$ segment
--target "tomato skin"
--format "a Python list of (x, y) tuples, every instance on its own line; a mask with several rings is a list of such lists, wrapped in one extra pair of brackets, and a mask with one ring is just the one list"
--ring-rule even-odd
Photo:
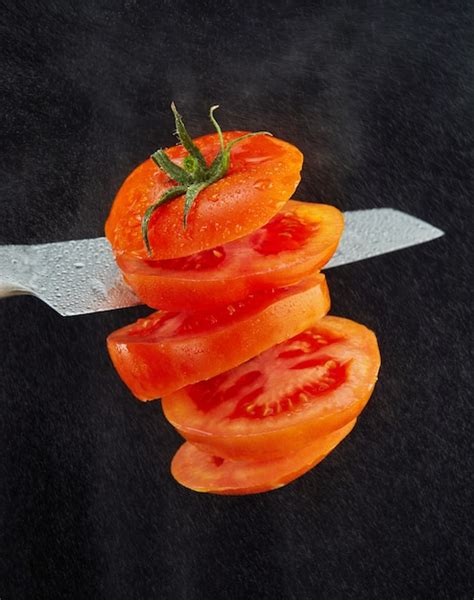
[[(238, 143), (232, 148), (230, 168), (224, 177), (201, 192), (197, 198), (189, 214), (187, 228), (183, 229), (184, 195), (162, 206), (154, 213), (149, 226), (149, 237), (154, 259), (166, 259), (189, 255), (225, 243), (243, 236), (264, 224), (276, 213), (291, 196), (299, 183), (303, 157), (297, 148), (279, 139), (265, 135), (258, 135)], [(177, 185), (149, 159), (136, 168), (128, 177), (118, 191), (105, 227), (106, 235), (112, 246), (116, 256), (149, 259), (142, 239), (141, 222), (144, 213), (149, 206), (156, 202), (164, 191)], [(209, 165), (219, 150), (219, 142), (217, 133), (194, 139)], [(169, 158), (180, 164), (187, 153), (181, 145), (166, 149)], [(241, 131), (224, 132), (225, 143), (247, 133)]]
[(239, 495), (259, 493), (273, 490), (282, 487), (305, 473), (322, 461), (350, 432), (357, 421), (353, 420), (340, 429), (315, 439), (308, 445), (296, 452), (289, 452), (281, 458), (268, 461), (249, 460), (245, 461), (231, 461), (202, 452), (187, 441), (175, 454), (171, 466), (171, 471), (174, 478), (182, 485), (195, 491), (224, 495)]
[[(171, 269), (166, 262), (135, 260), (117, 257), (117, 262), (127, 282), (144, 303), (155, 308), (167, 310), (204, 310), (223, 304), (235, 302), (252, 294), (274, 287), (280, 287), (294, 284), (323, 267), (335, 251), (343, 230), (343, 214), (332, 206), (290, 200), (274, 218), (262, 228), (214, 250), (218, 258), (205, 269)], [(261, 235), (279, 217), (286, 214), (293, 215), (309, 227), (318, 227), (306, 240), (295, 240), (294, 248), (272, 254), (263, 254), (255, 250), (255, 245)], [(213, 258), (212, 252), (208, 252), (207, 261)], [(282, 241), (289, 239), (281, 236)], [(283, 230), (283, 235), (290, 235)]]
[[(212, 313), (202, 314), (158, 313), (112, 333), (107, 340), (108, 349), (113, 363), (120, 376), (137, 398), (144, 401), (156, 399), (191, 383), (212, 377), (248, 360), (271, 346), (300, 332), (315, 319), (319, 319), (329, 311), (330, 299), (325, 277), (320, 273), (294, 286), (248, 300), (241, 308), (231, 305)], [(187, 318), (192, 323), (195, 331), (181, 332), (172, 326), (173, 321), (179, 323)], [(157, 318), (163, 319), (168, 333), (159, 337), (154, 334)], [(172, 322), (166, 320), (170, 315), (175, 315)], [(153, 333), (146, 340), (147, 329)], [(204, 322), (204, 326), (199, 326), (199, 319)]]
[[(216, 382), (220, 382), (225, 375), (187, 387), (161, 399), (165, 416), (184, 438), (204, 452), (235, 460), (250, 459), (257, 456), (267, 460), (281, 457), (290, 449), (297, 450), (306, 446), (315, 438), (340, 428), (358, 416), (372, 394), (380, 364), (380, 356), (375, 335), (367, 328), (350, 320), (331, 316), (327, 316), (311, 325), (311, 329), (340, 337), (339, 342), (326, 354), (331, 358), (333, 354), (346, 363), (346, 380), (335, 390), (320, 394), (307, 411), (296, 409), (280, 416), (262, 419), (230, 420), (219, 404), (212, 414), (208, 411), (197, 410), (192, 395), (205, 393)], [(276, 346), (246, 363), (245, 368), (252, 372), (255, 365), (275, 365), (274, 355), (280, 348)], [(290, 385), (296, 377), (296, 371), (286, 371), (285, 381)]]

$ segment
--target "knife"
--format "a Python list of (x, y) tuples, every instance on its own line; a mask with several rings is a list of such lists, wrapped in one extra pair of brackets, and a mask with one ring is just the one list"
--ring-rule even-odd
[[(105, 237), (35, 245), (14, 245), (0, 246), (0, 297), (29, 294), (36, 296), (63, 316), (73, 316), (140, 305), (140, 301), (125, 283), (115, 262), (111, 247)], [(344, 212), (345, 228), (337, 251), (325, 269), (347, 264), (430, 241), (443, 235), (443, 231), (419, 219), (400, 211), (388, 208)]]

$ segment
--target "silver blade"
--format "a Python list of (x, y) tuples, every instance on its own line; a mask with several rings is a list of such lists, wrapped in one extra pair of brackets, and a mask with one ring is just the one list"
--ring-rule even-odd
[[(0, 246), (0, 292), (3, 286), (3, 292), (34, 294), (65, 317), (128, 307), (137, 305), (141, 302), (126, 285), (115, 263), (110, 246), (105, 237), (29, 246)], [(376, 256), (429, 241), (443, 235), (442, 231), (414, 217), (393, 209), (370, 209), (345, 212), (345, 229), (338, 250), (326, 267), (330, 268)]]
[(330, 268), (370, 258), (430, 241), (444, 235), (443, 231), (419, 219), (398, 210), (387, 208), (350, 211), (344, 213), (345, 221), (344, 232), (336, 252), (324, 269)]
[(34, 294), (63, 316), (72, 316), (128, 307), (140, 304), (139, 300), (124, 282), (121, 274), (115, 263), (110, 245), (105, 238), (97, 238), (26, 246), (0, 246), (0, 288), (9, 286), (13, 294)]

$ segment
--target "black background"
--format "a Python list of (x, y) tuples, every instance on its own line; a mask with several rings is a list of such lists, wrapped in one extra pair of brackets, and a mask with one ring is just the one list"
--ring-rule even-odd
[(207, 109), (220, 102), (219, 118), (225, 129), (267, 129), (301, 147), (306, 157), (298, 198), (329, 201), (343, 209), (393, 206), (446, 230), (443, 238), (421, 246), (329, 271), (334, 312), (369, 325), (379, 335), (383, 364), (375, 393), (351, 436), (318, 468), (284, 489), (258, 496), (226, 497), (199, 495), (178, 486), (169, 475), (169, 461), (181, 441), (163, 418), (159, 402), (142, 405), (133, 399), (111, 368), (104, 345), (107, 333), (149, 311), (142, 308), (64, 319), (34, 298), (18, 297), (0, 302), (1, 532), (0, 600), (30, 598), (181, 599), (472, 598), (471, 459), (471, 338), (468, 234), (472, 226), (468, 153), (472, 123), (472, 13), (469, 2), (176, 2), (1, 1), (0, 243), (33, 243), (99, 236), (115, 192), (129, 171), (158, 147), (174, 143), (169, 102), (174, 98), (194, 134), (208, 132)]

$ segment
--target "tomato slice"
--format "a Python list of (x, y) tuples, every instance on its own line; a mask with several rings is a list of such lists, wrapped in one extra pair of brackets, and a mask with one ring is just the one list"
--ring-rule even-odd
[[(258, 135), (237, 143), (232, 150), (229, 170), (224, 177), (201, 192), (197, 198), (190, 212), (187, 227), (183, 229), (184, 196), (179, 197), (160, 207), (151, 218), (149, 229), (149, 237), (154, 259), (169, 259), (188, 255), (217, 246), (243, 236), (264, 224), (277, 212), (291, 196), (299, 183), (303, 157), (297, 148), (279, 139), (265, 135)], [(117, 256), (149, 258), (142, 239), (141, 222), (146, 209), (158, 200), (164, 191), (177, 185), (149, 159), (134, 170), (124, 182), (115, 199), (106, 224), (106, 234)], [(218, 134), (210, 134), (194, 140), (209, 165), (220, 149)], [(181, 145), (166, 149), (168, 158), (180, 165), (187, 153)], [(241, 131), (224, 132), (225, 144), (246, 133)]]
[(194, 384), (163, 398), (163, 408), (166, 417), (184, 438), (211, 454), (233, 459), (256, 458), (267, 459), (281, 456), (289, 448), (296, 450), (303, 447), (316, 437), (335, 430), (357, 417), (370, 397), (375, 384), (380, 363), (380, 357), (375, 334), (363, 326), (343, 318), (328, 316), (315, 322), (302, 333), (273, 347), (243, 364), (211, 379)]
[(136, 397), (142, 400), (151, 400), (172, 392), (188, 384), (212, 377), (244, 362), (275, 344), (305, 329), (312, 321), (325, 315), (331, 303), (324, 275), (318, 274), (294, 286), (272, 290), (251, 296), (241, 302), (205, 312), (158, 312), (114, 332), (107, 338), (108, 349), (115, 368)]
[(270, 288), (291, 285), (324, 266), (335, 251), (343, 230), (343, 214), (333, 206), (292, 201), (286, 203), (282, 210), (261, 228), (244, 237), (221, 246), (182, 258), (157, 261), (127, 259), (118, 257), (118, 263), (124, 274), (126, 280), (143, 302), (150, 306), (167, 310), (200, 310), (223, 304), (235, 302), (251, 294)]
[(340, 429), (315, 439), (308, 445), (293, 453), (288, 453), (280, 458), (267, 461), (250, 460), (244, 461), (236, 461), (223, 458), (203, 452), (188, 442), (182, 445), (174, 457), (171, 466), (171, 472), (175, 479), (184, 486), (195, 491), (227, 495), (238, 495), (264, 492), (282, 487), (308, 471), (325, 458), (350, 432), (356, 423), (355, 419)]

